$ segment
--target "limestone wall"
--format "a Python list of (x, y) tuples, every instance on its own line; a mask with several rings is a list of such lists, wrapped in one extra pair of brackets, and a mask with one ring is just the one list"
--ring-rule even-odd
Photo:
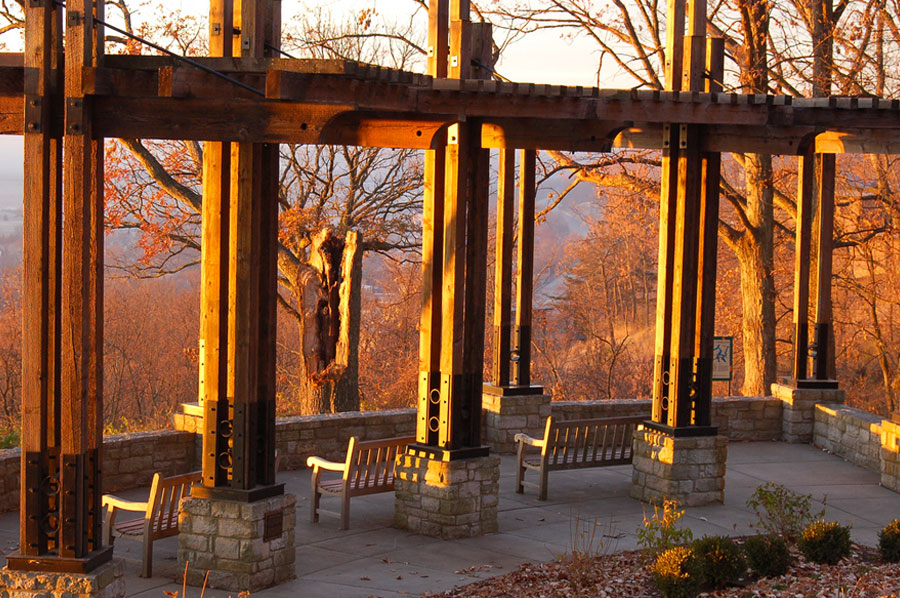
[(357, 436), (362, 440), (367, 440), (416, 435), (416, 409), (395, 410), (364, 412), (350, 412), (321, 415), (288, 417), (278, 418), (276, 426), (276, 442), (280, 455), (280, 469), (286, 470), (306, 467), (307, 456), (317, 455), (330, 460), (343, 461), (346, 456), (346, 450), (350, 437)]
[[(782, 430), (782, 406), (781, 401), (772, 397), (731, 397), (729, 398), (714, 398), (713, 404), (712, 424), (719, 427), (719, 433), (734, 441), (768, 441), (780, 439)], [(568, 419), (579, 419), (644, 415), (649, 419), (651, 414), (652, 400), (639, 400), (567, 401), (551, 402), (551, 413), (555, 418)]]
[(835, 454), (857, 465), (876, 472), (881, 472), (882, 417), (840, 404), (816, 404), (814, 416), (813, 445)]

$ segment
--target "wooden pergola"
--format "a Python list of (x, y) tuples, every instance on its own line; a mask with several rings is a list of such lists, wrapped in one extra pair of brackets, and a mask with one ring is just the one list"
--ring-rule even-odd
[[(531, 243), (527, 226), (514, 257), (510, 230), (516, 151), (521, 151), (521, 219), (533, 217), (535, 155), (541, 149), (607, 152), (620, 147), (657, 148), (663, 151), (657, 331), (653, 423), (673, 435), (709, 435), (720, 153), (739, 152), (799, 155), (801, 165), (795, 296), (795, 380), (824, 380), (830, 321), (831, 217), (822, 218), (815, 330), (818, 349), (813, 372), (807, 372), (810, 202), (817, 187), (825, 215), (833, 209), (834, 154), (845, 152), (899, 152), (900, 101), (871, 98), (793, 99), (789, 97), (721, 93), (722, 40), (705, 38), (706, 2), (690, 2), (689, 28), (669, 27), (667, 91), (621, 90), (495, 82), (482, 67), (490, 64), (490, 26), (470, 22), (468, 0), (431, 0), (428, 76), (341, 61), (280, 59), (280, 2), (276, 0), (210, 0), (210, 57), (195, 60), (203, 69), (166, 56), (105, 56), (103, 0), (27, 0), (25, 54), (0, 54), (0, 133), (25, 136), (24, 361), (20, 553), (9, 558), (9, 568), (42, 571), (89, 571), (111, 558), (111, 549), (102, 545), (100, 499), (102, 488), (103, 141), (107, 138), (187, 139), (204, 141), (201, 360), (204, 393), (203, 482), (194, 495), (251, 501), (282, 492), (274, 474), (274, 388), (278, 143), (341, 144), (426, 150), (418, 447), (446, 460), (485, 454), (480, 435), (488, 225), (489, 150), (501, 151), (500, 220), (494, 386), (529, 385)], [(518, 260), (517, 340), (510, 346), (510, 267)], [(670, 24), (684, 23), (684, 0), (671, 0)], [(816, 154), (825, 154), (818, 186), (811, 166)]]

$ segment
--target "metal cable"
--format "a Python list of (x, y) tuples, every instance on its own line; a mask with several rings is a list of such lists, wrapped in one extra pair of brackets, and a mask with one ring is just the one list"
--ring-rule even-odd
[[(262, 97), (266, 96), (265, 92), (260, 90), (201, 63), (184, 56), (171, 51), (161, 46), (150, 41), (128, 32), (116, 26), (110, 24), (94, 16), (93, 21), (118, 33), (148, 46), (169, 56), (233, 84), (239, 87)], [(65, 8), (66, 4), (61, 0), (54, 0), (57, 5)]]

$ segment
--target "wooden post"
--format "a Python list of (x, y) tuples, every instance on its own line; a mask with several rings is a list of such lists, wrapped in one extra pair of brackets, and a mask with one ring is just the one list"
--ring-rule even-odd
[[(446, 133), (436, 137), (437, 148), (425, 151), (422, 270), (423, 274), (420, 324), (419, 369), (420, 373), (418, 399), (417, 442), (424, 445), (437, 445), (440, 425), (441, 391), (441, 337), (442, 307), (440, 298), (443, 284), (443, 274), (441, 266), (443, 259), (443, 229), (446, 159)], [(429, 6), (428, 73), (431, 77), (446, 78), (448, 71), (449, 37), (449, 0), (431, 0)]]
[[(71, 0), (66, 7), (66, 52), (62, 65), (60, 11), (50, 3), (30, 3), (26, 8), (26, 62), (31, 69), (26, 79), (26, 132), (26, 160), (34, 160), (38, 167), (26, 176), (25, 261), (26, 304), (24, 339), (22, 553), (8, 557), (8, 568), (19, 570), (88, 572), (111, 559), (112, 549), (103, 547), (100, 520), (102, 416), (103, 159), (102, 140), (93, 139), (90, 98), (85, 96), (85, 69), (102, 63), (102, 27), (94, 27), (94, 17), (103, 18), (103, 1)], [(52, 92), (64, 91), (64, 161), (61, 192), (59, 176), (59, 142), (52, 139)], [(52, 67), (65, 74), (62, 90), (53, 77)], [(61, 255), (59, 236), (61, 220)]]
[[(204, 344), (202, 369), (205, 423), (203, 462), (205, 488), (194, 488), (193, 496), (217, 496), (250, 501), (282, 493), (283, 487), (274, 485), (275, 365), (277, 270), (277, 229), (279, 178), (279, 146), (247, 143), (209, 144), (204, 173), (203, 268), (202, 304)], [(269, 56), (280, 44), (280, 5), (257, 0), (244, 0), (232, 7), (228, 1), (216, 1), (211, 8), (211, 52), (238, 54), (245, 58)]]
[[(657, 297), (652, 421), (663, 425), (668, 421), (670, 388), (669, 372), (671, 356), (672, 300), (675, 241), (675, 230), (678, 186), (678, 172), (677, 168), (679, 139), (679, 128), (668, 123), (664, 128), (661, 174)], [(668, 0), (665, 65), (666, 69), (666, 89), (670, 91), (680, 91), (682, 83), (682, 74), (685, 0)]]
[(22, 419), (20, 497), (20, 555), (27, 557), (45, 557), (56, 549), (60, 525), (58, 497), (59, 479), (59, 349), (61, 182), (61, 139), (54, 136), (52, 128), (53, 111), (52, 96), (62, 88), (61, 8), (51, 2), (25, 5), (25, 66), (29, 75), (25, 78), (24, 193), (23, 232), (23, 300)]
[(520, 157), (519, 237), (517, 249), (516, 319), (513, 354), (514, 355), (512, 381), (515, 386), (530, 386), (530, 377), (533, 301), (534, 237), (534, 225), (536, 190), (535, 173), (537, 152), (533, 150), (521, 150)]
[(794, 381), (807, 379), (807, 365), (809, 336), (808, 329), (809, 295), (809, 263), (811, 236), (811, 220), (810, 215), (812, 198), (815, 182), (815, 155), (812, 149), (798, 158), (798, 184), (795, 251), (795, 268), (793, 314), (793, 361), (792, 376)]
[[(696, 319), (698, 328), (694, 351), (696, 358), (696, 397), (694, 402), (695, 424), (699, 426), (711, 426), (711, 418), (713, 345), (715, 332), (718, 232), (721, 154), (703, 152), (702, 157), (702, 167), (700, 225), (701, 232), (698, 269), (699, 283)], [(706, 91), (716, 93), (721, 92), (721, 82), (724, 72), (724, 38), (712, 38), (707, 41), (706, 59), (708, 76)]]
[(510, 385), (511, 343), (511, 312), (513, 236), (515, 193), (515, 151), (502, 149), (499, 152), (499, 163), (497, 197), (497, 223), (495, 261), (493, 370), (492, 383), (496, 388)]
[[(202, 461), (203, 484), (210, 487), (220, 486), (228, 481), (227, 468), (219, 466), (230, 460), (228, 443), (231, 432), (230, 409), (227, 392), (228, 285), (229, 211), (230, 198), (231, 158), (230, 144), (218, 142), (206, 142), (204, 149), (203, 180), (201, 265), (200, 387), (199, 399), (204, 409), (204, 419)], [(210, 56), (232, 56), (234, 36), (233, 37), (234, 17), (232, 0), (212, 0), (210, 4)]]
[(815, 338), (814, 378), (818, 380), (830, 380), (834, 359), (832, 349), (834, 345), (833, 332), (832, 304), (831, 297), (833, 253), (833, 229), (835, 190), (835, 170), (836, 166), (834, 154), (823, 154), (819, 156), (821, 167), (818, 173), (819, 177), (818, 184), (819, 199), (818, 262), (817, 272)]

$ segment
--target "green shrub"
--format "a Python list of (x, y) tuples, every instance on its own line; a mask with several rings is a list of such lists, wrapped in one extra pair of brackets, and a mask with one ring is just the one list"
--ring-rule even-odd
[(835, 565), (843, 558), (849, 555), (851, 547), (849, 527), (845, 527), (836, 522), (816, 521), (808, 526), (803, 532), (798, 543), (800, 550), (807, 559), (817, 563)]
[(696, 557), (691, 549), (683, 546), (667, 549), (659, 555), (657, 559), (650, 568), (655, 585), (665, 598), (695, 598), (699, 593), (702, 581)]
[(812, 521), (824, 516), (824, 509), (816, 514), (811, 514), (811, 503), (812, 495), (801, 495), (794, 492), (781, 485), (770, 482), (758, 486), (746, 503), (747, 507), (753, 509), (757, 517), (756, 528), (768, 534), (779, 534), (789, 542), (795, 542), (804, 528)]
[(16, 428), (12, 428), (10, 429), (6, 429), (0, 430), (0, 449), (5, 449), (18, 447), (20, 444), (20, 430)]
[(882, 560), (892, 563), (900, 562), (900, 519), (895, 519), (879, 532), (879, 548)]
[(696, 559), (703, 584), (718, 589), (733, 585), (743, 576), (746, 571), (747, 565), (741, 550), (728, 536), (707, 536), (694, 542), (692, 548)]
[(653, 555), (670, 548), (690, 543), (694, 537), (690, 528), (678, 529), (678, 522), (684, 514), (683, 510), (679, 511), (677, 501), (666, 499), (663, 503), (662, 512), (659, 507), (654, 505), (654, 513), (649, 519), (645, 512), (642, 526), (636, 530), (638, 545), (646, 549)]
[(783, 575), (789, 570), (793, 562), (793, 558), (786, 542), (781, 536), (772, 534), (768, 535), (751, 537), (746, 540), (743, 547), (750, 569), (761, 577), (775, 577)]

